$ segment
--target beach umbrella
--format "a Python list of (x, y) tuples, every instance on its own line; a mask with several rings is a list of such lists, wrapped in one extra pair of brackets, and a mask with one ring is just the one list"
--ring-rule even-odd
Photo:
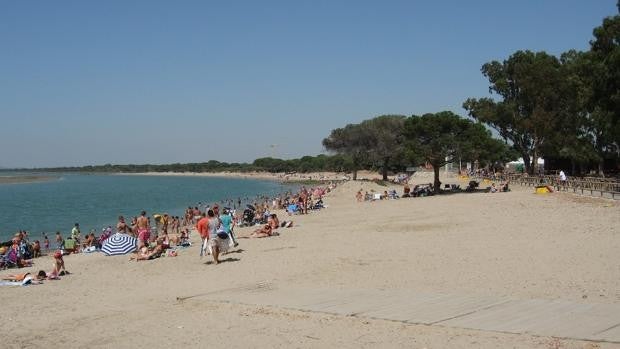
[(137, 246), (137, 239), (133, 237), (126, 234), (116, 233), (107, 239), (103, 243), (101, 250), (104, 253), (109, 256), (112, 255), (121, 255), (129, 253), (135, 251)]
[(254, 211), (256, 210), (254, 206), (250, 204), (245, 205), (248, 207), (246, 208), (252, 209), (250, 210)]

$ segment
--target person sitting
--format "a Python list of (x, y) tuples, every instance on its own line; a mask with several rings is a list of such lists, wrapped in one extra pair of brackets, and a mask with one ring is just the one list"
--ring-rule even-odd
[(275, 235), (272, 228), (271, 224), (265, 224), (260, 228), (256, 229), (250, 236), (250, 237), (255, 238), (260, 238), (269, 237), (273, 235)]
[(509, 186), (509, 181), (504, 181), (506, 182), (501, 183), (499, 189), (502, 192), (506, 192), (510, 191)]
[(268, 219), (268, 224), (271, 226), (272, 230), (275, 230), (279, 227), (280, 223), (278, 218), (276, 214), (274, 213), (275, 214), (271, 214)]
[(90, 233), (91, 234), (87, 234), (82, 245), (84, 251), (85, 250), (89, 248), (94, 245), (95, 241), (95, 237), (94, 234)]
[(363, 197), (362, 190), (361, 188), (356, 194), (356, 198), (358, 202), (362, 202), (363, 201)]
[(58, 276), (62, 276), (70, 273), (66, 270), (63, 258), (63, 254), (59, 251), (56, 251), (53, 256), (54, 257), (53, 268), (53, 269), (49, 274), (48, 278), (53, 279), (58, 278)]
[(491, 188), (490, 186), (489, 190), (491, 193), (495, 193), (499, 191), (498, 190), (495, 184), (496, 183), (492, 183)]
[(74, 240), (70, 235), (65, 241), (64, 250), (66, 254), (75, 253), (77, 253), (79, 249), (79, 247), (76, 240)]
[(157, 240), (157, 243), (153, 249), (153, 250), (149, 251), (148, 247), (144, 246), (141, 248), (136, 257), (131, 257), (130, 260), (131, 260), (135, 259), (136, 261), (145, 260), (149, 260), (154, 259), (160, 257), (163, 251), (164, 251), (163, 242), (163, 238), (162, 240), (161, 238)]

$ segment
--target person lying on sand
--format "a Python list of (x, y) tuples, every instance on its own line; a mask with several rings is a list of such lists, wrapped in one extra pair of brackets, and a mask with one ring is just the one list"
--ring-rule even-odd
[(35, 281), (40, 281), (48, 279), (48, 276), (46, 272), (42, 270), (41, 270), (34, 276), (29, 273), (17, 274), (13, 274), (2, 277), (2, 280), (11, 281), (22, 281), (28, 277), (30, 276)]
[(159, 238), (155, 247), (151, 251), (145, 246), (140, 249), (136, 257), (131, 257), (130, 260), (131, 260), (135, 259), (136, 261), (145, 260), (149, 260), (154, 259), (160, 257), (162, 253), (164, 250), (163, 239)]

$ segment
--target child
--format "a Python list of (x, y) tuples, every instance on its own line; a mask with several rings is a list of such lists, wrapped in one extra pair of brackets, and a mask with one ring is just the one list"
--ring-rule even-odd
[(46, 234), (44, 236), (44, 243), (45, 251), (48, 252), (49, 250), (50, 242)]

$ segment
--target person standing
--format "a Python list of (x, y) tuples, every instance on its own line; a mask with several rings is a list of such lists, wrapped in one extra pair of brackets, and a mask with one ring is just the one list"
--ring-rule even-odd
[(138, 217), (136, 222), (137, 226), (138, 242), (138, 251), (143, 247), (148, 245), (150, 237), (150, 225), (148, 220), (146, 216), (146, 211), (142, 211), (140, 217)]
[(44, 245), (45, 251), (47, 254), (48, 250), (49, 252), (50, 242), (48, 238), (47, 234), (45, 234), (44, 237)]
[(219, 217), (215, 215), (214, 211), (210, 209), (207, 211), (208, 223), (208, 233), (207, 237), (208, 241), (208, 247), (210, 248), (213, 258), (215, 264), (219, 264), (219, 257), (220, 253), (226, 253), (228, 249), (227, 241), (228, 237), (225, 233), (223, 237), (218, 236), (218, 229), (220, 225)]
[(118, 233), (128, 234), (129, 228), (127, 225), (123, 216), (119, 216), (118, 218), (118, 222), (116, 228)]
[(207, 218), (205, 213), (201, 213), (201, 217), (200, 218), (196, 224), (196, 229), (199, 234), (201, 238), (200, 255), (201, 259), (203, 257), (207, 247), (208, 235), (209, 234), (208, 229), (208, 218)]
[(76, 243), (76, 245), (79, 244), (79, 240), (81, 232), (80, 231), (79, 227), (79, 223), (75, 223), (73, 228), (71, 232), (71, 237)]
[(61, 232), (56, 232), (56, 238), (55, 236), (56, 246), (58, 251), (61, 251), (61, 253), (64, 253), (64, 246), (65, 242), (60, 233)]
[(560, 184), (562, 187), (566, 187), (567, 178), (563, 170), (560, 170), (559, 177)]
[(234, 245), (234, 247), (235, 247), (239, 246), (234, 236), (233, 230), (234, 226), (234, 221), (231, 214), (230, 213), (227, 208), (224, 208), (222, 215), (220, 215), (219, 219), (220, 219), (222, 230), (226, 232), (229, 236), (231, 240)]

